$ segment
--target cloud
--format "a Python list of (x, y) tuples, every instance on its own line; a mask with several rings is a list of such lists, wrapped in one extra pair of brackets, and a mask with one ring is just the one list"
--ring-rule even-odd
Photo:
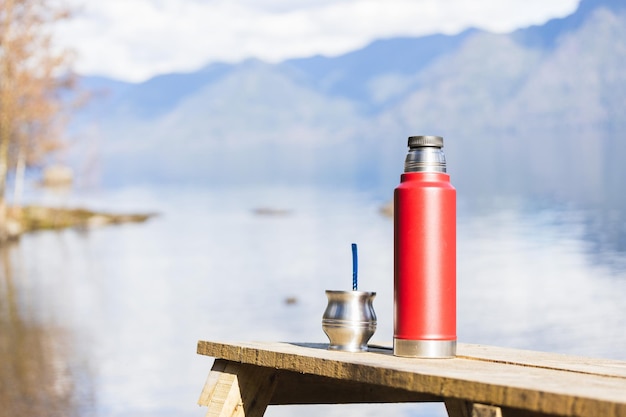
[(235, 62), (252, 57), (274, 62), (289, 58), (318, 54), (335, 55), (363, 46), (375, 39), (396, 36), (417, 36), (432, 33), (454, 33), (469, 27), (478, 27), (498, 32), (509, 31), (519, 27), (541, 23), (553, 16), (562, 16), (573, 12), (578, 0), (471, 0), (386, 0), (237, 0), (116, 0), (80, 2), (71, 0), (78, 11), (72, 20), (59, 29), (59, 38), (62, 45), (71, 47), (78, 52), (77, 71), (86, 74), (101, 74), (121, 79), (139, 81), (160, 73), (195, 70), (213, 61)]

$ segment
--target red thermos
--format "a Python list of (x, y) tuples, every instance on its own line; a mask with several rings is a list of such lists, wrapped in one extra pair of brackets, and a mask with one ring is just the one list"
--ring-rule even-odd
[(394, 356), (439, 358), (454, 357), (456, 353), (456, 191), (450, 183), (443, 151), (443, 138), (438, 136), (413, 136), (408, 139), (409, 150), (400, 184), (395, 190), (394, 201)]

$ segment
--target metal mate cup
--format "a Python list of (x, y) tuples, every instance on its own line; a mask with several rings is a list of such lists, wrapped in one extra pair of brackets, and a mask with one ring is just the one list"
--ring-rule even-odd
[(373, 305), (373, 300), (376, 296), (376, 292), (354, 291), (337, 291), (327, 290), (328, 305), (323, 315), (322, 328), (330, 340), (329, 349), (353, 352), (368, 351), (367, 343), (376, 331), (377, 320)]

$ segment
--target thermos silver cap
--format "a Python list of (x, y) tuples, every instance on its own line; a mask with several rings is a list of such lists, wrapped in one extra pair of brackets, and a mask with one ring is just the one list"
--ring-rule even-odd
[(412, 136), (408, 138), (408, 145), (409, 149), (405, 161), (404, 172), (446, 172), (446, 163), (445, 156), (442, 150), (443, 144), (443, 138), (440, 136), (424, 136)]
[(431, 136), (426, 135), (422, 136), (410, 136), (408, 139), (408, 148), (427, 147), (436, 147), (443, 148), (443, 138), (440, 136)]

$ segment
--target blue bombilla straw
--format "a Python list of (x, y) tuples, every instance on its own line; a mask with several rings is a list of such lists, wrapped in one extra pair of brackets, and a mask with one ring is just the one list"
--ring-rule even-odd
[(352, 287), (353, 291), (357, 291), (358, 289), (358, 263), (357, 246), (356, 242), (351, 244), (352, 250), (352, 254), (353, 276), (353, 280)]

